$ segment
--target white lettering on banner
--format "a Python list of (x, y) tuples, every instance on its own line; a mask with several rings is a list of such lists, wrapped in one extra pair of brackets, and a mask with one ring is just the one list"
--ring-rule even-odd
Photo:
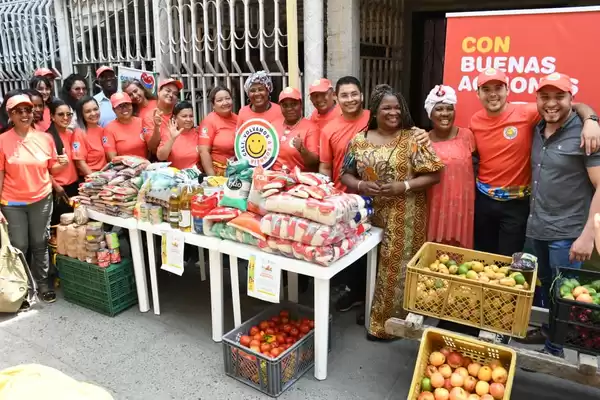
[[(494, 57), (490, 56), (482, 57), (465, 56), (461, 58), (461, 72), (466, 73), (479, 73), (489, 68), (493, 68), (507, 73), (509, 78), (509, 90), (514, 93), (518, 94), (523, 93), (533, 94), (537, 91), (539, 84), (539, 79), (546, 75), (556, 72), (556, 58), (549, 56), (540, 58), (536, 57), (526, 57), (502, 56)], [(458, 91), (467, 91), (469, 92), (477, 90), (477, 79), (467, 75), (463, 75), (458, 86)], [(577, 95), (579, 80), (572, 77), (571, 81), (573, 85), (573, 95)], [(522, 74), (533, 74), (540, 75), (539, 78), (518, 76)]]

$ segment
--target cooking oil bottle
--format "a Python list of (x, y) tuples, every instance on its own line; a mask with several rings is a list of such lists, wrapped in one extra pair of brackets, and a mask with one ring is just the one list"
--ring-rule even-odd
[(182, 187), (180, 199), (179, 204), (179, 230), (186, 232), (191, 232), (191, 227), (192, 223), (191, 216), (191, 206), (193, 194), (193, 187), (187, 184)]
[(173, 188), (170, 195), (169, 200), (169, 208), (168, 212), (169, 216), (169, 223), (171, 227), (175, 229), (179, 229), (179, 220), (180, 198), (178, 188)]

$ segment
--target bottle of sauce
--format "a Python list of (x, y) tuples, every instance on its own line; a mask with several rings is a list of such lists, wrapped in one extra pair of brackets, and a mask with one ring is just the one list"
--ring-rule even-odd
[(170, 195), (169, 200), (168, 214), (169, 216), (168, 221), (171, 227), (175, 229), (179, 229), (179, 217), (180, 203), (180, 199), (178, 191), (178, 188), (173, 188)]

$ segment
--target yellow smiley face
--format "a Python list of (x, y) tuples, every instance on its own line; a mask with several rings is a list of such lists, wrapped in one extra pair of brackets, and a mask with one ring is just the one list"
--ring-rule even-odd
[(266, 152), (267, 148), (266, 138), (259, 133), (254, 133), (247, 137), (245, 146), (248, 154), (249, 155), (254, 158), (259, 158), (263, 156)]

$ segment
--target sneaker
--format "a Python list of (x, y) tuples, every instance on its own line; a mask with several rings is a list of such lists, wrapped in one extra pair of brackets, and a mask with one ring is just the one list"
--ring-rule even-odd
[(54, 303), (56, 300), (56, 293), (53, 291), (55, 290), (49, 290), (45, 292), (41, 294), (41, 296), (44, 302), (49, 303)]
[(337, 301), (335, 305), (335, 309), (339, 312), (345, 312), (350, 310), (355, 307), (362, 305), (362, 299), (358, 298), (352, 294), (353, 293), (349, 290), (347, 288)]
[(509, 344), (511, 340), (511, 336), (499, 334), (496, 334), (496, 336), (495, 343), (500, 344), (507, 345)]

